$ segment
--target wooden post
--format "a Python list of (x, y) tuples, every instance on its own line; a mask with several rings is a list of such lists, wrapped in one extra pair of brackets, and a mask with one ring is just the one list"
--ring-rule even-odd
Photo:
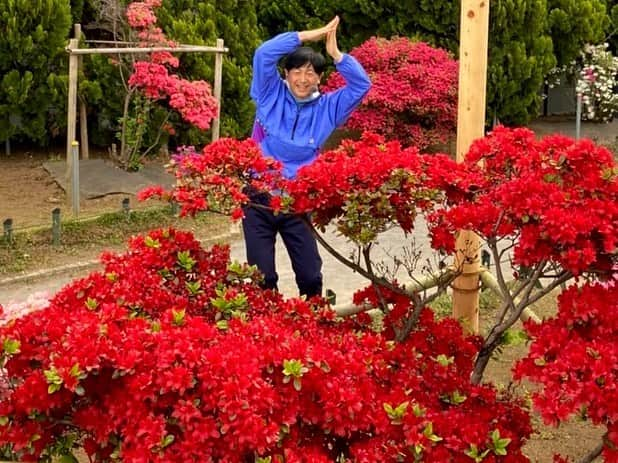
[[(217, 101), (217, 113), (216, 117), (213, 121), (212, 128), (212, 140), (213, 142), (219, 139), (220, 135), (220, 126), (221, 104), (222, 76), (223, 52), (218, 51), (215, 55), (214, 84), (214, 96)], [(224, 39), (216, 39), (216, 45), (217, 49), (224, 49)]]
[[(81, 153), (82, 159), (89, 159), (89, 145), (88, 138), (87, 115), (87, 110), (85, 101), (81, 98), (79, 98), (79, 125), (80, 131)], [(81, 24), (74, 24), (74, 38), (81, 40), (82, 36)], [(79, 55), (78, 62), (78, 74), (82, 69), (82, 57)]]
[(76, 139), (76, 119), (77, 97), (78, 73), (78, 55), (71, 52), (79, 47), (79, 40), (74, 38), (69, 41), (69, 81), (67, 111), (67, 132), (66, 155), (66, 161), (67, 167), (66, 171), (67, 189), (66, 194), (67, 204), (73, 209), (72, 201), (73, 195), (72, 174), (73, 170), (72, 161), (72, 144)]
[[(484, 136), (485, 120), (486, 92), (489, 16), (489, 0), (461, 0), (459, 86), (457, 137), (457, 161), (462, 162), (473, 141)], [(453, 316), (461, 320), (468, 332), (479, 333), (479, 301), (480, 241), (477, 235), (467, 230), (461, 230), (458, 234), (456, 246), (455, 265), (462, 273), (453, 283)]]

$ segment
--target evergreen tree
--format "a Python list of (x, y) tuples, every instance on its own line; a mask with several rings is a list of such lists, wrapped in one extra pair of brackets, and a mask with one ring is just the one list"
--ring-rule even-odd
[(498, 2), (492, 2), (490, 21), (490, 33), (487, 102), (487, 116), (489, 120), (495, 118), (506, 124), (524, 124), (538, 115), (541, 100), (540, 93), (545, 76), (557, 63), (552, 51), (552, 40), (548, 33), (547, 13), (547, 0), (502, 0)]
[(3, 32), (0, 37), (0, 141), (11, 139), (34, 141), (44, 145), (65, 126), (67, 56), (64, 50), (71, 22), (69, 0), (0, 0), (0, 28)]
[[(254, 108), (249, 96), (249, 88), (252, 72), (251, 64), (254, 50), (261, 43), (258, 32), (255, 0), (166, 0), (157, 11), (158, 23), (169, 38), (179, 43), (198, 45), (215, 45), (217, 38), (222, 38), (229, 50), (223, 62), (222, 108), (221, 129), (222, 136), (244, 136), (249, 134), (253, 123)], [(212, 84), (214, 80), (214, 54), (192, 53), (181, 56), (181, 72), (196, 80), (202, 79)], [(195, 137), (200, 136), (206, 142), (205, 134), (199, 134), (196, 129), (189, 129), (191, 141), (196, 144)]]
[(567, 65), (578, 56), (586, 43), (597, 44), (603, 40), (610, 21), (606, 10), (606, 0), (548, 0), (548, 14), (550, 31), (553, 43), (553, 49), (559, 66)]
[(610, 44), (610, 49), (614, 55), (614, 56), (618, 56), (618, 0), (605, 0), (606, 8), (609, 18), (606, 31), (606, 41)]

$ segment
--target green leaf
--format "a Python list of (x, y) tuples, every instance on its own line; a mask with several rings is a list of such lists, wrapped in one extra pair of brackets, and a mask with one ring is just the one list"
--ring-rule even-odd
[(152, 248), (158, 249), (161, 245), (159, 241), (149, 236), (146, 236), (144, 240), (144, 243), (147, 247)]
[(71, 368), (69, 372), (70, 375), (76, 378), (80, 376), (81, 374), (81, 373), (78, 362), (77, 364), (76, 362)]
[(297, 360), (283, 360), (283, 372), (284, 376), (298, 378), (302, 378), (303, 374), (309, 371), (307, 367), (305, 367), (301, 361)]
[(454, 391), (451, 397), (452, 403), (456, 404), (460, 404), (466, 401), (467, 397), (465, 395), (461, 395), (457, 389), (456, 391)]
[(160, 446), (162, 448), (164, 448), (170, 445), (174, 442), (175, 438), (175, 436), (171, 434), (169, 434), (164, 437), (164, 439), (163, 437)]
[(183, 326), (185, 322), (185, 318), (186, 312), (183, 308), (183, 310), (175, 311), (177, 310), (172, 310), (173, 320), (173, 324), (177, 326)]
[(12, 355), (16, 354), (20, 352), (20, 348), (21, 346), (20, 341), (7, 338), (6, 338), (3, 343), (3, 347), (4, 353), (8, 355)]
[(90, 297), (86, 300), (85, 305), (87, 309), (92, 311), (96, 309), (98, 307), (98, 303), (96, 299)]
[(426, 411), (426, 410), (417, 403), (416, 402), (413, 406), (412, 410), (415, 417), (422, 417), (425, 415)]
[(454, 357), (452, 356), (448, 357), (443, 354), (439, 354), (435, 359), (435, 361), (439, 364), (444, 367), (446, 367), (449, 365), (454, 363)]
[(530, 339), (525, 331), (526, 330), (519, 329), (507, 329), (503, 334), (501, 340), (501, 344), (505, 346), (515, 346), (522, 345)]
[(435, 434), (434, 434), (433, 430), (433, 426), (432, 422), (429, 422), (425, 427), (423, 431), (423, 434), (426, 438), (435, 443), (443, 440), (442, 438)]
[(401, 424), (403, 417), (407, 414), (407, 409), (410, 403), (409, 401), (405, 401), (395, 407), (387, 403), (383, 403), (383, 408), (387, 414), (393, 425), (394, 424)]
[(479, 454), (479, 450), (475, 444), (470, 444), (470, 448), (464, 452), (464, 453), (475, 461), (475, 463), (480, 463), (487, 456), (490, 451), (491, 450), (487, 449)]
[(9, 422), (9, 418), (6, 416), (0, 416), (0, 426), (6, 426)]
[(187, 289), (191, 295), (196, 295), (201, 292), (201, 281), (198, 280), (193, 282), (187, 281), (186, 280), (185, 285)]
[(48, 386), (48, 394), (52, 394), (60, 390), (61, 388), (61, 384), (62, 383), (58, 384), (53, 383)]
[(192, 271), (193, 268), (197, 261), (190, 256), (190, 251), (179, 251), (177, 254), (177, 264), (183, 269), (188, 272)]
[(229, 323), (227, 320), (223, 319), (216, 322), (216, 327), (221, 330), (227, 330), (229, 327)]
[(506, 447), (510, 444), (511, 440), (510, 438), (501, 438), (499, 430), (495, 429), (491, 434), (492, 444), (493, 451), (495, 455), (503, 456), (507, 455)]

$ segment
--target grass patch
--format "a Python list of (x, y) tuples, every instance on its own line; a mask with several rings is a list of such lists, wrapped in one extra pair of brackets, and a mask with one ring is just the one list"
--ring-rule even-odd
[(130, 236), (158, 228), (174, 227), (180, 229), (190, 231), (197, 237), (205, 240), (228, 233), (230, 229), (230, 221), (228, 217), (210, 213), (202, 213), (193, 218), (180, 218), (173, 214), (171, 208), (165, 207), (106, 213), (92, 218), (62, 221), (60, 229), (60, 243), (54, 246), (51, 226), (22, 230), (14, 232), (12, 242), (8, 243), (4, 236), (0, 236), (0, 276), (4, 276), (62, 265), (72, 261), (96, 259), (104, 249), (122, 250)]

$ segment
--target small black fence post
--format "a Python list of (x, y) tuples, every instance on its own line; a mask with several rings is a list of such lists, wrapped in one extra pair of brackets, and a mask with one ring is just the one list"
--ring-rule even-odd
[(127, 217), (130, 213), (130, 198), (127, 197), (122, 200), (122, 210), (125, 214)]
[(11, 218), (7, 218), (3, 223), (4, 235), (4, 240), (7, 244), (11, 245), (13, 242), (13, 221)]
[(179, 214), (180, 210), (179, 203), (175, 201), (171, 201), (170, 204), (171, 210), (171, 214), (175, 216), (176, 216)]
[(60, 216), (61, 212), (60, 208), (55, 208), (52, 212), (52, 245), (59, 245), (61, 237), (61, 221)]

